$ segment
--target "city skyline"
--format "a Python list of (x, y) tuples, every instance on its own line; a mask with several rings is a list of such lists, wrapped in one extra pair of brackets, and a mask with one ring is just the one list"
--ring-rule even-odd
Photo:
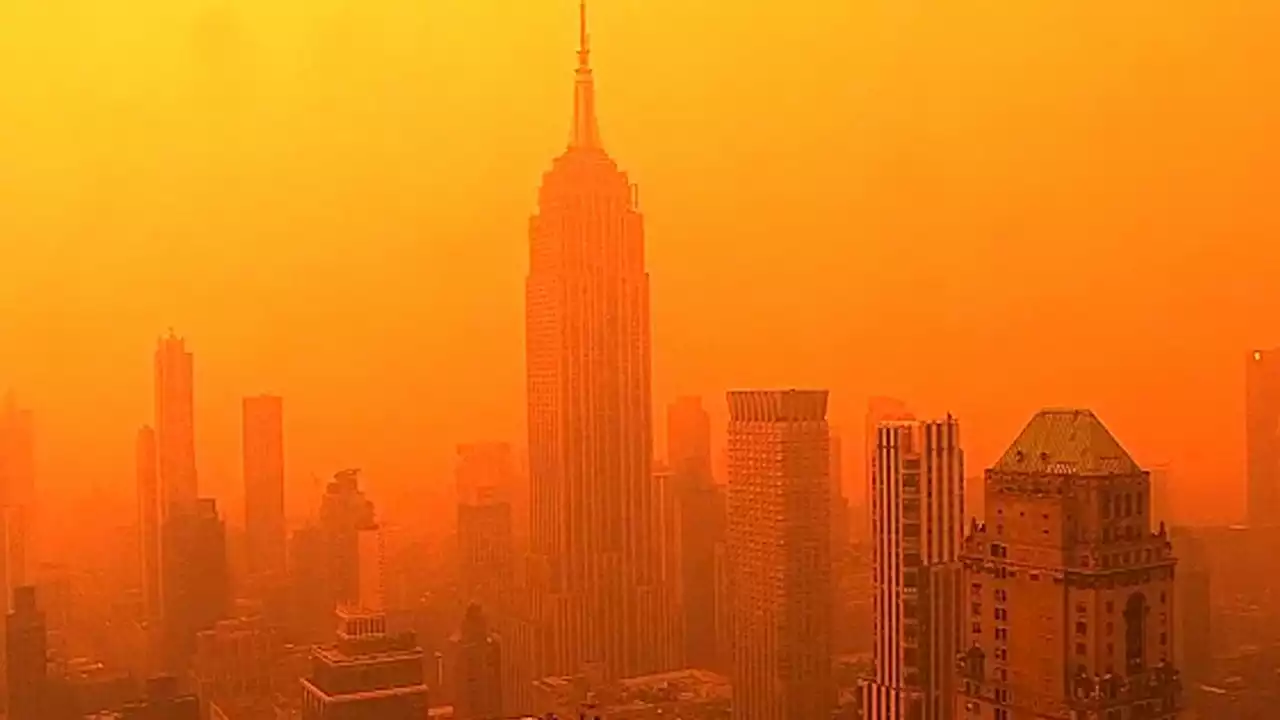
[[(639, 9), (601, 2), (598, 66), (608, 68), (609, 141), (645, 188), (653, 288), (655, 404), (681, 394), (717, 395), (724, 387), (796, 383), (832, 389), (834, 422), (855, 433), (862, 397), (881, 392), (909, 399), (924, 414), (952, 410), (967, 420), (973, 460), (987, 462), (1027, 413), (1047, 404), (1083, 405), (1103, 411), (1146, 464), (1170, 463), (1197, 494), (1183, 504), (1223, 521), (1242, 516), (1239, 353), (1277, 343), (1262, 318), (1274, 313), (1264, 270), (1275, 259), (1265, 239), (1276, 218), (1249, 193), (1223, 194), (1222, 187), (1267, 187), (1275, 141), (1251, 124), (1275, 110), (1271, 99), (1245, 80), (1271, 64), (1242, 58), (1262, 26), (1197, 3), (1167, 3), (1121, 18), (1085, 8), (1046, 38), (1047, 8), (929, 10), (910, 27), (846, 3), (818, 2), (804, 19), (767, 2), (719, 15), (660, 0)], [(456, 10), (392, 0), (378, 10), (352, 10), (346, 41), (323, 3), (300, 9), (292, 26), (267, 7), (230, 10), (245, 93), (236, 112), (216, 104), (198, 109), (240, 133), (241, 145), (196, 130), (186, 92), (201, 56), (184, 45), (198, 13), (142, 0), (132, 12), (88, 29), (51, 33), (52, 16), (13, 17), (2, 32), (46, 39), (49, 53), (98, 58), (88, 41), (121, 36), (125, 23), (155, 37), (109, 63), (54, 63), (13, 84), (16, 130), (4, 141), (14, 179), (13, 236), (30, 238), (11, 253), (3, 336), (28, 352), (0, 358), (0, 375), (40, 412), (42, 469), (52, 488), (76, 494), (128, 486), (133, 453), (108, 427), (145, 420), (144, 377), (135, 360), (160, 330), (173, 323), (201, 354), (198, 473), (213, 494), (235, 498), (239, 395), (261, 388), (289, 398), (297, 479), (360, 463), (374, 484), (408, 476), (447, 486), (452, 445), (471, 436), (522, 437), (521, 281), (531, 178), (564, 140), (562, 54), (573, 43), (573, 2), (521, 10), (519, 40), (486, 0)], [(1016, 328), (1063, 322), (1081, 287), (1104, 288), (1088, 301), (1112, 374), (1089, 351), (1038, 340), (992, 355)], [(922, 374), (903, 341), (933, 337), (955, 349), (954, 373)], [(735, 293), (767, 280), (770, 270), (815, 292), (770, 306), (760, 293)], [(1220, 29), (1205, 47), (1163, 44), (1169, 22)], [(927, 312), (916, 302), (881, 302), (938, 283), (948, 265), (939, 300), (957, 311)], [(1060, 43), (1071, 35), (1121, 39), (1083, 58)], [(1008, 266), (1058, 263), (1053, 282), (1031, 282)], [(758, 43), (765, 26), (788, 38), (787, 51), (767, 60)], [(116, 106), (98, 71), (139, 82)], [(891, 251), (924, 242), (929, 262), (903, 268)], [(816, 350), (784, 364), (772, 346), (802, 342)], [(490, 379), (474, 388), (451, 382), (478, 363)], [(1149, 68), (1170, 66), (1194, 71), (1173, 87)], [(55, 110), (83, 142), (57, 146), (68, 125), (39, 123)], [(474, 39), (466, 48), (433, 39), (424, 26)], [(1112, 78), (1135, 77), (1124, 103), (1111, 102)], [(925, 173), (918, 198), (902, 190), (908, 171)], [(924, 214), (940, 216), (934, 227), (885, 222)], [(384, 434), (365, 430), (373, 417), (398, 418)], [(341, 73), (346, 52), (377, 46)], [(924, 46), (932, 52), (903, 67), (908, 49)], [(1114, 267), (1092, 260), (1102, 248), (1118, 255)], [(797, 160), (829, 157), (821, 168), (802, 171)], [(1107, 267), (1148, 268), (1125, 280)], [(403, 20), (390, 38), (378, 34), (388, 19)], [(686, 46), (685, 54), (655, 52), (669, 41)], [(401, 403), (404, 397), (437, 397), (437, 403)], [(917, 214), (907, 200), (940, 209)], [(724, 49), (701, 48), (713, 34)], [(756, 90), (737, 76), (763, 79)]]

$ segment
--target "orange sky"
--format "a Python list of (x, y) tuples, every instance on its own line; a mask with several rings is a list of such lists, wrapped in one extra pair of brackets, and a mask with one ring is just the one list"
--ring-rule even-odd
[[(1144, 464), (1171, 460), (1185, 489), (1177, 504), (1213, 518), (1234, 518), (1241, 508), (1243, 356), (1249, 346), (1279, 344), (1280, 134), (1280, 50), (1272, 41), (1280, 10), (1274, 0), (1087, 0), (1071, 3), (903, 0), (593, 0), (592, 27), (604, 142), (641, 187), (653, 292), (654, 402), (701, 392), (722, 426), (725, 388), (781, 384), (832, 388), (835, 422), (857, 433), (867, 394), (900, 395), (922, 413), (955, 412), (964, 424), (971, 472), (977, 474), (1041, 405), (1092, 406)], [(201, 484), (239, 513), (238, 398), (268, 390), (285, 395), (292, 499), (307, 493), (308, 476), (360, 465), (382, 507), (447, 484), (455, 442), (491, 437), (523, 443), (523, 284), (527, 223), (541, 173), (567, 138), (577, 8), (571, 0), (203, 0), (48, 0), (0, 6), (0, 384), (12, 384), (40, 414), (42, 478), (60, 488), (102, 487), (132, 493), (132, 433), (150, 418), (150, 356), (156, 336), (173, 325), (195, 350)]]

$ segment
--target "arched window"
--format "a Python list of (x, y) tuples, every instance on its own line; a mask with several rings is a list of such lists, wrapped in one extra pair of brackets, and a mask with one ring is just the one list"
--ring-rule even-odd
[(1137, 674), (1145, 670), (1145, 625), (1148, 609), (1145, 597), (1141, 592), (1136, 592), (1130, 596), (1126, 603), (1124, 612), (1126, 672), (1130, 675)]

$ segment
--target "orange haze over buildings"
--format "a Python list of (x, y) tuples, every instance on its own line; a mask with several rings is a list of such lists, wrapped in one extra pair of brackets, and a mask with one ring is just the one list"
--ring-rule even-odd
[[(1243, 514), (1244, 364), (1250, 349), (1280, 345), (1280, 206), (1273, 197), (1280, 180), (1278, 2), (1170, 0), (1028, 2), (597, 0), (591, 12), (602, 141), (640, 188), (652, 295), (653, 403), (660, 408), (679, 395), (702, 395), (722, 445), (728, 387), (830, 387), (832, 420), (858, 438), (868, 396), (900, 397), (922, 418), (950, 412), (964, 419), (969, 464), (986, 468), (1036, 409), (1055, 405), (1093, 408), (1144, 466), (1167, 462), (1176, 469), (1173, 511), (1231, 520)], [(241, 399), (265, 393), (284, 397), (288, 512), (306, 513), (322, 489), (310, 478), (357, 466), (389, 515), (449, 492), (455, 445), (483, 438), (525, 444), (523, 304), (528, 224), (541, 176), (569, 136), (577, 6), (570, 0), (259, 0), (68, 0), (4, 3), (0, 24), (0, 381), (36, 412), (40, 484), (51, 493), (133, 495), (135, 430), (152, 420), (152, 350), (170, 326), (194, 355), (196, 456), (201, 493), (241, 507)]]

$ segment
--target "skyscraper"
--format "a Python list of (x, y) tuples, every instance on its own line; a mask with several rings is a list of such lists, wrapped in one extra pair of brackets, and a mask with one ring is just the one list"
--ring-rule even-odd
[(509, 445), (502, 443), (479, 443), (459, 446), (456, 473), (458, 498), (457, 515), (457, 532), (462, 589), (467, 600), (482, 600), (491, 607), (512, 587), (514, 558), (513, 514), (510, 499), (517, 471), (514, 456)]
[(962, 551), (965, 644), (958, 684), (956, 718), (1014, 720), (1061, 717), (1170, 720), (1178, 715), (1180, 684), (1174, 658), (1174, 556), (1165, 528), (1150, 526), (1150, 479), (1091, 411), (1066, 409), (1040, 411), (985, 476), (986, 524), (973, 526)]
[(542, 675), (577, 673), (585, 663), (601, 663), (609, 676), (627, 677), (659, 669), (665, 661), (651, 639), (650, 629), (658, 624), (662, 601), (655, 536), (657, 523), (651, 486), (652, 422), (650, 372), (649, 280), (644, 261), (644, 229), (634, 186), (604, 150), (599, 137), (584, 4), (581, 10), (580, 41), (575, 83), (573, 125), (568, 146), (543, 177), (537, 209), (529, 224), (530, 267), (526, 282), (526, 352), (531, 501), (531, 550), (535, 560), (532, 583), (542, 591), (543, 625), (550, 631)]
[(323, 586), (312, 590), (324, 596), (329, 613), (341, 606), (358, 602), (361, 595), (361, 563), (362, 549), (362, 533), (377, 530), (373, 505), (359, 487), (359, 470), (352, 469), (337, 473), (328, 485), (320, 507), (319, 531), (324, 565)]
[(4, 551), (11, 588), (27, 584), (33, 549), (35, 505), (35, 468), (34, 425), (32, 412), (18, 407), (14, 393), (7, 393), (0, 414), (0, 504), (9, 509), (7, 522), (8, 532)]
[(874, 676), (863, 685), (865, 720), (942, 720), (951, 718), (954, 710), (954, 667), (960, 632), (959, 554), (964, 536), (964, 497), (963, 464), (958, 423), (951, 418), (933, 421), (886, 421), (878, 426), (875, 468), (871, 489), (874, 607)]
[(189, 507), (174, 503), (163, 527), (162, 542), (164, 618), (164, 649), (167, 666), (174, 672), (184, 671), (195, 651), (197, 633), (215, 626), (216, 622), (226, 617), (231, 597), (226, 551), (226, 530), (213, 499), (199, 499)]
[(286, 536), (284, 500), (283, 410), (281, 397), (263, 395), (243, 399), (243, 468), (245, 487), (245, 528), (249, 572), (254, 575), (279, 575), (285, 571)]
[(489, 720), (503, 717), (503, 706), (501, 672), (501, 649), (497, 638), (490, 633), (484, 611), (479, 605), (472, 603), (466, 610), (461, 629), (454, 641), (455, 672), (456, 682), (454, 707), (455, 715), (459, 720)]
[(1247, 360), (1246, 379), (1247, 520), (1250, 527), (1258, 528), (1280, 526), (1280, 349), (1253, 351)]
[(722, 659), (716, 633), (715, 545), (723, 541), (726, 533), (722, 491), (712, 483), (710, 418), (699, 397), (681, 397), (670, 405), (667, 412), (667, 441), (670, 469), (663, 485), (663, 495), (665, 563), (669, 571), (665, 581), (673, 598), (676, 636), (682, 640), (681, 656), (685, 666), (704, 669), (719, 668)]
[(195, 457), (194, 424), (193, 356), (186, 350), (184, 340), (170, 331), (169, 335), (160, 339), (154, 358), (155, 380), (155, 423), (161, 498), (161, 517), (166, 518), (174, 506), (192, 507), (197, 497), (197, 483)]
[(37, 608), (35, 587), (23, 586), (15, 589), (13, 595), (13, 610), (6, 616), (5, 627), (6, 682), (9, 702), (8, 713), (9, 720), (44, 720), (48, 717), (43, 707), (47, 683), (47, 630), (44, 614)]
[(340, 624), (336, 643), (312, 648), (311, 674), (302, 680), (302, 720), (353, 720), (371, 718), (382, 720), (420, 720), (426, 716), (428, 689), (424, 682), (423, 652), (412, 633), (389, 634), (385, 614), (347, 605), (336, 612)]
[(808, 720), (829, 717), (835, 703), (830, 650), (831, 589), (829, 459), (826, 391), (759, 390), (729, 392), (729, 546), (734, 609), (733, 718), (737, 720)]
[(136, 446), (136, 468), (139, 544), (140, 557), (139, 562), (145, 617), (153, 621), (158, 621), (162, 614), (162, 594), (161, 499), (157, 460), (156, 434), (148, 425), (138, 431)]

